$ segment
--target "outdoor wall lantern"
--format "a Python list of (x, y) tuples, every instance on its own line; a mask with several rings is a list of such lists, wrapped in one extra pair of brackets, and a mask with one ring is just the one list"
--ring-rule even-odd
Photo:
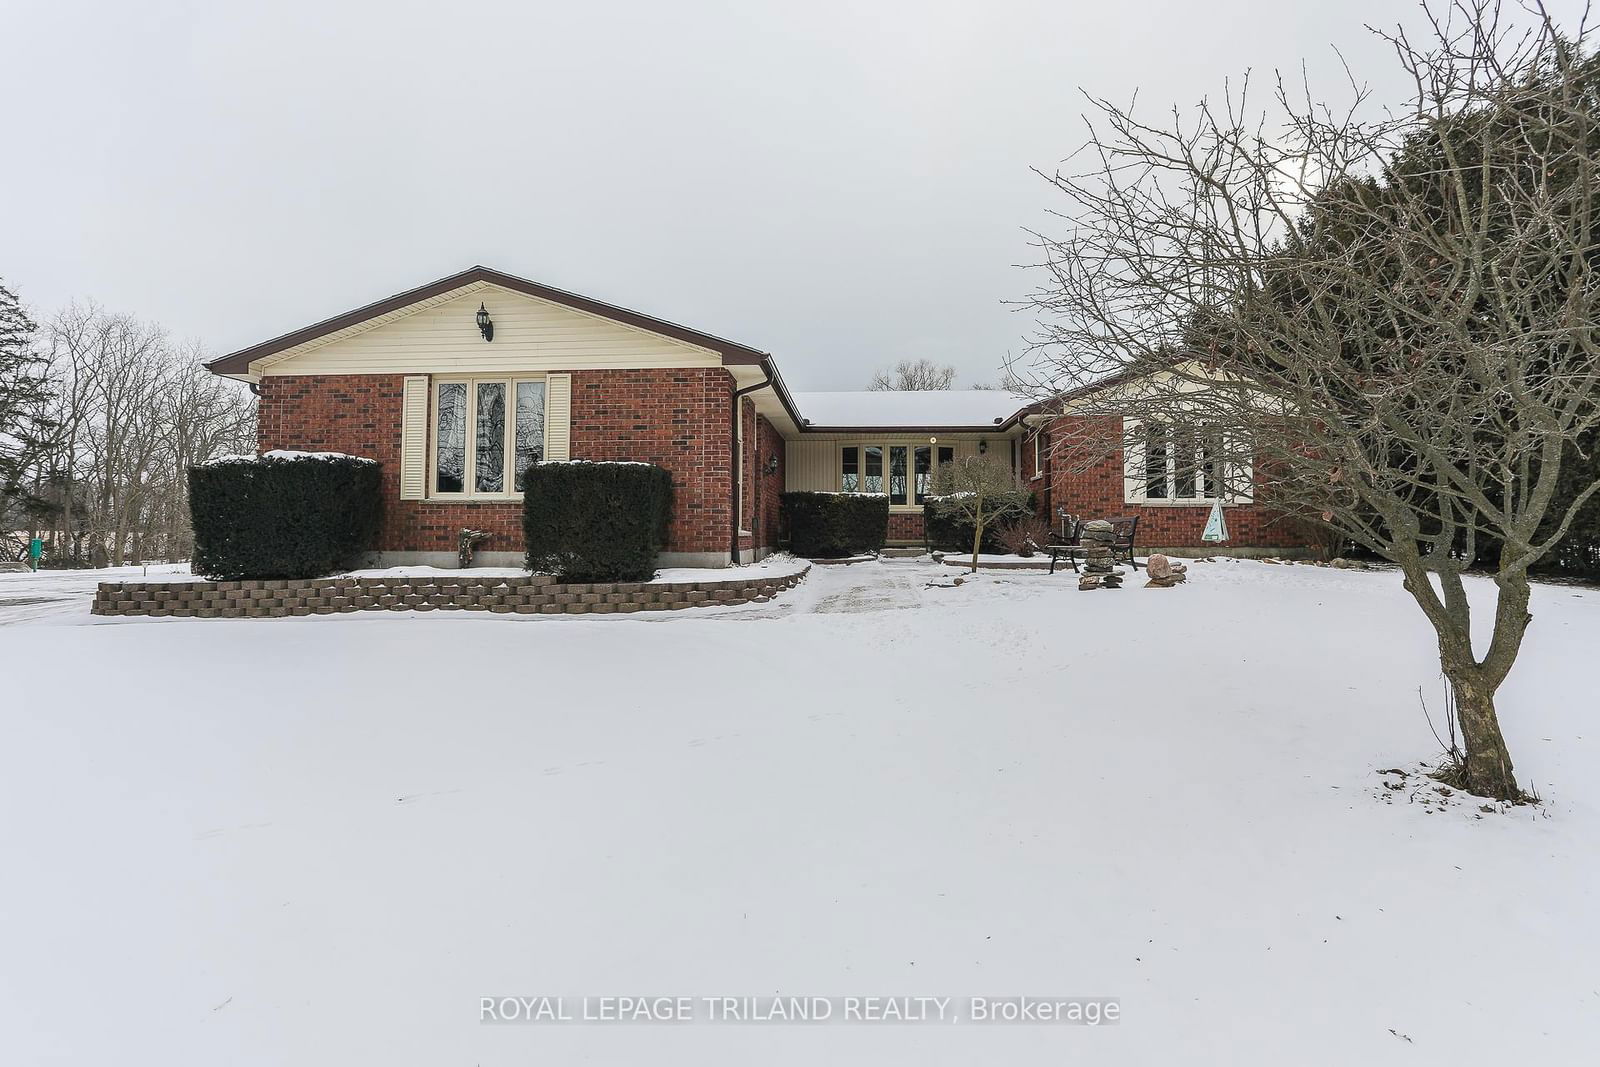
[(765, 470), (766, 474), (771, 475), (776, 473), (779, 465), (779, 456), (775, 453), (771, 453), (767, 461)]
[(476, 315), (476, 323), (486, 343), (492, 341), (494, 332), (494, 325), (484, 304), (480, 301), (480, 307)]
[(986, 454), (988, 450), (988, 441), (985, 439), (981, 439), (978, 444), (978, 451), (980, 455)]

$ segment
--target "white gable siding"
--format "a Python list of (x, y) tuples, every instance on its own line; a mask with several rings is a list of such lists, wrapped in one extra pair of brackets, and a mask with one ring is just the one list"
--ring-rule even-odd
[[(362, 374), (437, 374), (522, 373), (579, 367), (601, 369), (720, 366), (720, 357), (711, 351), (544, 300), (486, 284), (454, 298), (354, 334), (262, 361), (252, 367), (265, 375)], [(494, 341), (484, 342), (474, 319), (481, 301), (494, 321)]]

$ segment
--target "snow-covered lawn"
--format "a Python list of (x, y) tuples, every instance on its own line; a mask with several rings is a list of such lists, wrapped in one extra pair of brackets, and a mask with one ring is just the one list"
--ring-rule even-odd
[[(951, 588), (952, 568), (916, 559), (820, 568), (774, 603), (648, 619), (369, 615), (270, 620), (90, 620), (83, 578), (0, 575), (0, 695), (0, 1064), (1065, 1063), (1123, 1064), (1588, 1063), (1600, 1045), (1600, 759), (1592, 713), (1600, 592), (1539, 586), (1528, 648), (1502, 697), (1505, 722), (1522, 779), (1546, 796), (1544, 808), (1488, 814), (1414, 786), (1390, 792), (1377, 772), (1433, 753), (1417, 690), (1439, 709), (1434, 641), (1394, 575), (1236, 562), (1193, 563), (1187, 588), (1078, 593), (1073, 574), (983, 572)], [(480, 1025), (480, 996), (537, 995), (834, 996), (1118, 996), (1119, 1025)]]

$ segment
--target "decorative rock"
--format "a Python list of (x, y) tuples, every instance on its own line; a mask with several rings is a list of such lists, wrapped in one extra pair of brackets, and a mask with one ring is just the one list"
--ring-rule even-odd
[(1148, 577), (1154, 579), (1170, 577), (1174, 569), (1170, 560), (1163, 554), (1153, 554), (1148, 557), (1145, 568)]
[(1115, 540), (1115, 533), (1112, 524), (1105, 520), (1093, 520), (1083, 525), (1080, 536), (1084, 554), (1084, 573), (1079, 582), (1080, 590), (1104, 588), (1116, 589), (1121, 585), (1122, 577), (1116, 568), (1112, 546)]

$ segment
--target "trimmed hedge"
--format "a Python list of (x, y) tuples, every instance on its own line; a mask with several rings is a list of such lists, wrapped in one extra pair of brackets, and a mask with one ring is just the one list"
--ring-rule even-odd
[(334, 454), (279, 451), (258, 457), (235, 456), (192, 467), (188, 473), (190, 511), (194, 537), (193, 571), (215, 580), (306, 578), (330, 574), (353, 563), (360, 554), (374, 548), (381, 512), (380, 469), (376, 461)]
[[(926, 542), (933, 550), (971, 552), (974, 531), (972, 523), (964, 520), (941, 506), (939, 498), (931, 497), (925, 501), (923, 511)], [(1035, 509), (1035, 496), (1031, 490), (1019, 489), (1007, 492), (997, 504), (995, 511), (1008, 510), (1013, 520), (1018, 514), (1031, 514)], [(1006, 553), (1006, 549), (999, 539), (1004, 522), (987, 521), (981, 548), (984, 553)]]
[(671, 474), (663, 468), (644, 463), (555, 461), (535, 463), (526, 470), (523, 519), (528, 569), (556, 574), (563, 582), (643, 581), (654, 575), (657, 558), (667, 538), (672, 496)]
[(791, 491), (780, 494), (782, 516), (789, 533), (790, 549), (795, 555), (807, 558), (838, 558), (882, 549), (887, 539), (889, 509), (888, 496), (881, 494), (858, 494), (803, 491)]

